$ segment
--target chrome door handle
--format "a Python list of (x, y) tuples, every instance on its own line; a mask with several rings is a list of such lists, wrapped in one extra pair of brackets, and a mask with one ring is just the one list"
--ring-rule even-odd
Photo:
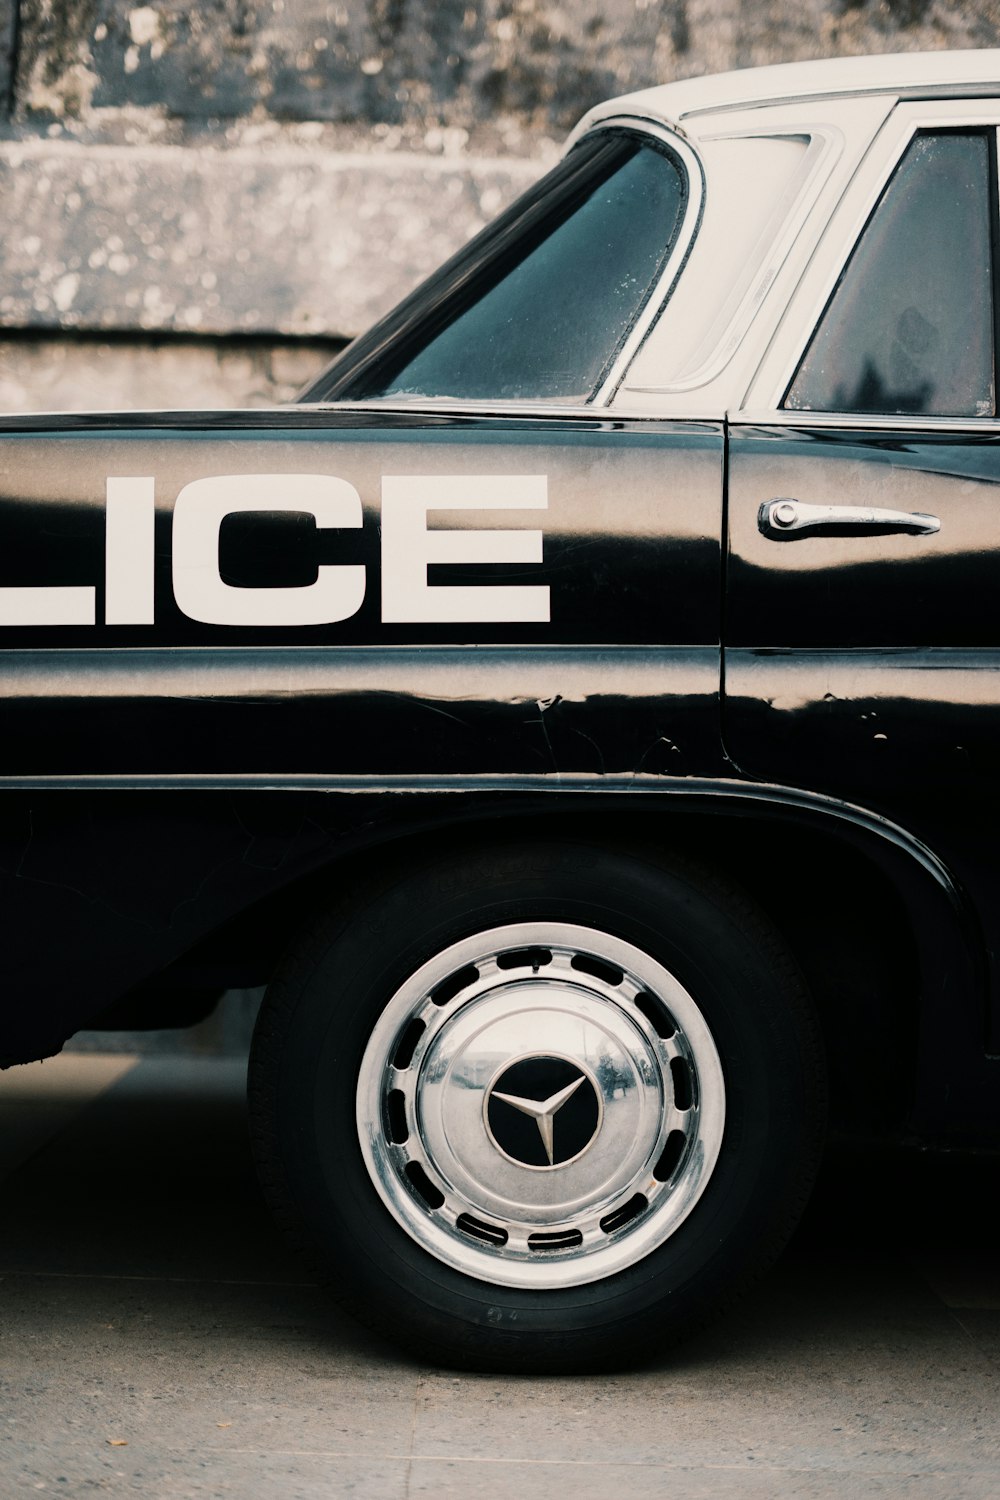
[(894, 533), (933, 534), (940, 530), (940, 519), (930, 514), (862, 506), (809, 505), (793, 498), (777, 497), (761, 505), (757, 524), (762, 534), (773, 540), (792, 539), (805, 533), (851, 534), (856, 533), (890, 534)]

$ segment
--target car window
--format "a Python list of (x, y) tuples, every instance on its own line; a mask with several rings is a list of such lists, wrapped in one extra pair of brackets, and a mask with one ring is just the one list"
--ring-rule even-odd
[(649, 137), (626, 131), (605, 131), (584, 139), (553, 172), (336, 363), (303, 400), (360, 399), (406, 395), (488, 400), (549, 399), (584, 401), (593, 395), (654, 288), (683, 222), (689, 188), (677, 158)]
[(990, 148), (983, 133), (923, 133), (914, 139), (869, 222), (835, 290), (785, 399), (786, 408), (864, 414), (918, 413), (946, 416), (990, 416), (995, 411), (991, 247)]

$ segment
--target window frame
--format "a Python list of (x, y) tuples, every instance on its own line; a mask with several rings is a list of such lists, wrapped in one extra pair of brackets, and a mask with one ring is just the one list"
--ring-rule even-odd
[[(849, 428), (880, 430), (1000, 431), (1000, 157), (1000, 100), (989, 97), (898, 102), (875, 138), (827, 225), (794, 293), (790, 297), (771, 342), (730, 419), (742, 425)], [(994, 367), (997, 414), (965, 417), (913, 414), (875, 414), (785, 409), (784, 401), (820, 323), (872, 217), (911, 144), (918, 133), (988, 133), (991, 138), (991, 241), (994, 296)]]
[[(677, 284), (701, 222), (705, 195), (705, 174), (698, 155), (692, 147), (671, 130), (641, 115), (621, 114), (600, 121), (568, 143), (564, 156), (582, 140), (604, 132), (627, 133), (649, 136), (674, 157), (688, 189), (684, 212), (671, 253), (666, 257), (650, 291), (625, 336), (609, 354), (597, 389), (586, 399), (524, 397), (489, 400), (450, 396), (408, 396), (397, 394), (352, 399), (327, 393), (304, 404), (318, 405), (342, 405), (380, 410), (399, 410), (489, 411), (500, 413), (558, 413), (582, 415), (608, 409), (630, 365), (647, 338)], [(321, 375), (311, 386), (318, 387), (325, 378)], [(375, 324), (373, 334), (383, 325)]]

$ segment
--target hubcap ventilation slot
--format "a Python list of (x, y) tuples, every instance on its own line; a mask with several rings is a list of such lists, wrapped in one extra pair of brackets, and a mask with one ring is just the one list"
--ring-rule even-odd
[(658, 997), (646, 991), (642, 991), (635, 997), (634, 1005), (649, 1022), (658, 1036), (665, 1040), (675, 1036), (676, 1026), (667, 1009)]
[(686, 1061), (679, 1057), (673, 1057), (670, 1063), (670, 1069), (673, 1085), (675, 1106), (680, 1110), (687, 1110), (691, 1108), (693, 1100), (692, 1082), (690, 1069)]
[(621, 985), (624, 978), (624, 971), (602, 960), (587, 954), (575, 954), (571, 960), (571, 967), (580, 972), (588, 974), (613, 987)]
[(398, 1070), (404, 1070), (410, 1067), (418, 1042), (425, 1029), (425, 1022), (418, 1017), (411, 1019), (403, 1031), (397, 1043), (392, 1059), (393, 1066)]
[(685, 1148), (686, 1138), (682, 1131), (673, 1131), (669, 1135), (664, 1149), (654, 1168), (653, 1176), (659, 1183), (668, 1181), (678, 1166)]
[(508, 1233), (502, 1227), (484, 1222), (467, 1213), (461, 1213), (456, 1220), (457, 1226), (467, 1234), (493, 1245), (498, 1246), (506, 1245), (508, 1238)]
[(632, 1220), (648, 1206), (648, 1201), (644, 1195), (637, 1193), (618, 1209), (602, 1218), (600, 1222), (600, 1229), (609, 1234), (622, 1227)]
[(535, 972), (550, 965), (552, 961), (552, 952), (543, 948), (526, 948), (496, 955), (496, 961), (498, 969), (507, 970), (530, 967)]
[(405, 1172), (415, 1191), (427, 1206), (431, 1210), (436, 1210), (442, 1207), (445, 1201), (443, 1194), (436, 1188), (421, 1165), (415, 1161), (411, 1161), (406, 1164)]
[(580, 1230), (566, 1230), (554, 1232), (537, 1232), (528, 1236), (528, 1248), (535, 1251), (547, 1251), (568, 1249), (581, 1245), (583, 1237)]
[(405, 1096), (401, 1090), (395, 1089), (390, 1091), (387, 1097), (387, 1106), (388, 1126), (390, 1138), (395, 1144), (404, 1144), (408, 1138), (409, 1130), (406, 1119)]
[(431, 991), (431, 998), (435, 1005), (442, 1006), (447, 1004), (465, 989), (474, 983), (479, 977), (479, 970), (474, 966), (470, 965), (460, 970), (455, 974), (449, 977)]

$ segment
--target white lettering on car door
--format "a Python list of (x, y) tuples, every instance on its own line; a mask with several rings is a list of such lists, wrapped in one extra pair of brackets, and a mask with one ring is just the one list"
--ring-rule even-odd
[(198, 479), (183, 487), (175, 503), (173, 522), (173, 587), (177, 605), (189, 618), (208, 624), (230, 626), (314, 626), (343, 621), (359, 611), (365, 594), (365, 568), (361, 565), (326, 565), (318, 567), (315, 582), (297, 587), (243, 588), (226, 584), (219, 573), (219, 533), (223, 519), (230, 514), (250, 512), (311, 513), (319, 528), (361, 528), (364, 512), (358, 491), (346, 481), (329, 475), (293, 475), (232, 475)]
[[(543, 510), (548, 506), (547, 475), (383, 476), (381, 520), (382, 621), (395, 624), (549, 622), (551, 589), (545, 584), (429, 584), (429, 564), (542, 564), (543, 531), (521, 527), (490, 530), (468, 521), (463, 527), (430, 527), (429, 512)], [(358, 489), (342, 478), (317, 474), (211, 475), (183, 486), (174, 505), (172, 531), (172, 579), (176, 606), (190, 619), (219, 627), (321, 626), (347, 620), (360, 610), (367, 590), (364, 564), (322, 564), (311, 583), (296, 586), (246, 587), (229, 585), (220, 573), (220, 532), (227, 515), (251, 513), (306, 513), (320, 529), (361, 528), (365, 517)], [(152, 476), (111, 476), (106, 479), (104, 623), (112, 625), (153, 625), (155, 598), (155, 482)], [(0, 586), (0, 626), (95, 626), (97, 585)]]
[(548, 585), (429, 585), (427, 572), (429, 563), (541, 563), (543, 559), (543, 531), (536, 529), (487, 530), (483, 529), (449, 530), (428, 528), (428, 512), (440, 510), (542, 510), (547, 508), (547, 478), (543, 475), (383, 476), (382, 486), (382, 620), (387, 623), (546, 622), (550, 620), (550, 591)]
[(106, 530), (105, 553), (106, 581), (105, 620), (107, 624), (154, 624), (155, 503), (154, 498), (155, 480), (151, 477), (108, 477), (106, 484)]
[(0, 626), (94, 625), (96, 621), (96, 589), (91, 586), (37, 586), (31, 587), (13, 586), (0, 588)]

